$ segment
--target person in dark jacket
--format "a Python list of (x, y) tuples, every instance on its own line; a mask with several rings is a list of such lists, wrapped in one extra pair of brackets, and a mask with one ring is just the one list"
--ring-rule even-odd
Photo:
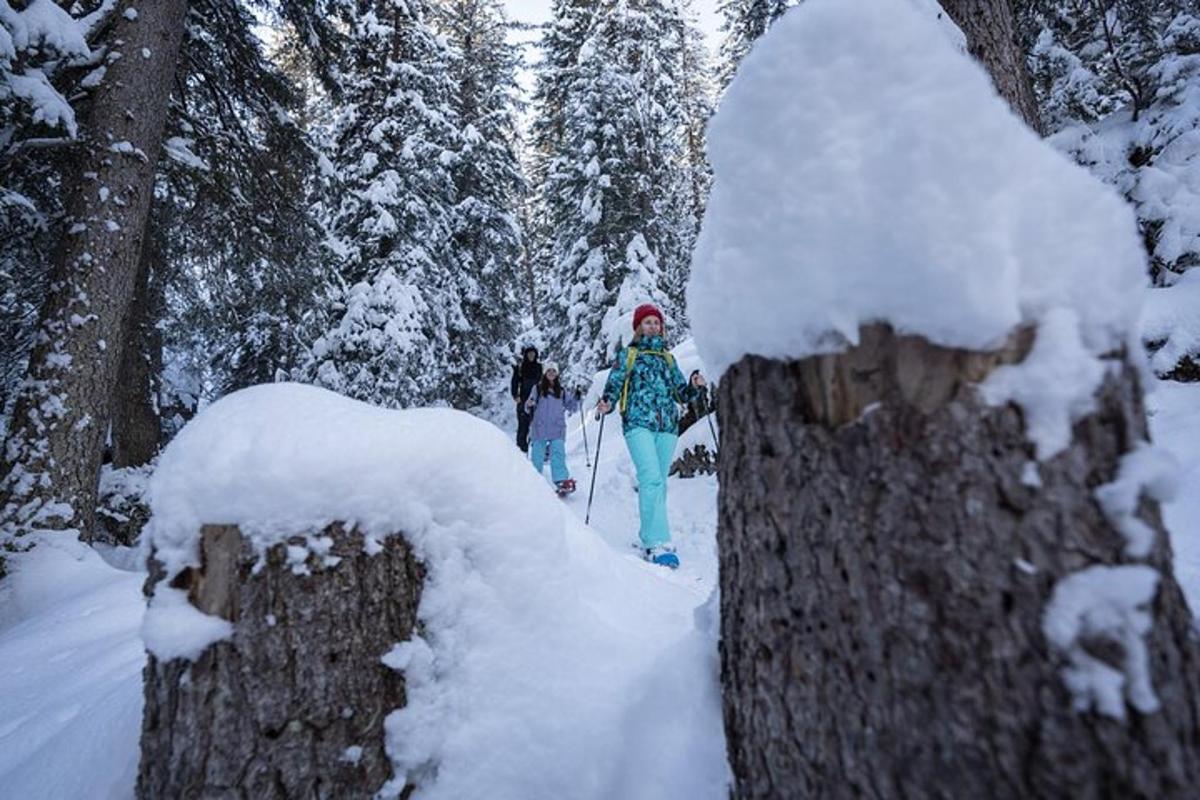
[[(714, 409), (708, 395), (707, 385), (697, 386), (699, 392), (698, 396), (686, 404), (684, 412), (679, 421), (679, 434), (681, 435), (689, 428)], [(688, 382), (695, 384), (700, 372), (699, 370), (693, 370)]]
[(530, 424), (533, 416), (532, 411), (526, 409), (525, 402), (542, 377), (542, 367), (538, 359), (538, 350), (531, 345), (524, 348), (520, 362), (514, 366), (510, 386), (510, 392), (517, 411), (518, 425), (516, 439), (518, 448), (523, 452), (528, 452)]

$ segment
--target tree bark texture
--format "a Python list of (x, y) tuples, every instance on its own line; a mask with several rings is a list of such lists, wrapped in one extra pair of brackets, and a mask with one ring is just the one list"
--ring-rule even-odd
[(153, 3), (122, 1), (115, 8), (106, 76), (91, 98), (86, 124), (87, 140), (65, 193), (70, 199), (65, 234), (56, 253), (51, 291), (41, 313), (39, 335), (16, 404), (5, 452), (6, 477), (0, 490), (4, 504), (0, 543), (12, 548), (16, 538), (33, 530), (77, 530), (83, 539), (90, 539), (95, 510), (98, 478), (133, 295), (142, 237), (153, 188), (153, 181), (188, 4), (186, 0), (159, 0)]
[(1025, 65), (1025, 54), (1017, 42), (1015, 18), (1011, 0), (940, 0), (942, 7), (963, 32), (967, 39), (968, 50), (989, 72), (998, 91), (1014, 111), (1034, 130), (1041, 134), (1040, 117), (1030, 78)]
[[(329, 554), (340, 559), (334, 566), (312, 555), (306, 565), (312, 574), (295, 575), (283, 544), (268, 550), (264, 566), (255, 574), (256, 555), (235, 526), (205, 526), (202, 538), (203, 567), (177, 575), (170, 585), (187, 590), (193, 606), (233, 622), (233, 638), (211, 645), (195, 662), (150, 658), (144, 674), (145, 700), (137, 796), (142, 800), (213, 798), (255, 800), (371, 798), (393, 775), (384, 747), (383, 719), (406, 702), (404, 675), (383, 664), (380, 658), (396, 644), (412, 637), (425, 572), (401, 536), (391, 536), (377, 555), (365, 554), (361, 535), (334, 525), (324, 533), (334, 540)], [(152, 561), (151, 585), (164, 577)]]
[[(1191, 617), (1173, 575), (1171, 550), (1155, 503), (1143, 498), (1139, 516), (1158, 533), (1148, 564), (1161, 573), (1147, 645), (1161, 711), (1143, 715), (1129, 709), (1127, 722), (1075, 710), (1060, 673), (1066, 662), (1042, 635), (1042, 617), (1057, 580), (1088, 565), (1125, 563), (1125, 540), (1100, 509), (1093, 490), (1115, 478), (1119, 459), (1147, 435), (1136, 372), (1121, 361), (1098, 394), (1096, 412), (1076, 423), (1070, 448), (1040, 465), (1040, 488), (1021, 480), (1033, 453), (1018, 408), (985, 406), (972, 386), (994, 365), (1023, 359), (1031, 336), (1022, 330), (997, 354), (950, 350), (873, 325), (863, 330), (860, 345), (845, 353), (786, 363), (748, 356), (727, 372), (720, 388), (723, 413), (719, 530), (722, 635), (720, 648), (725, 723), (736, 798), (1063, 798), (1193, 798), (1200, 778), (1200, 661)], [(1099, 639), (1086, 645), (1095, 656), (1118, 666), (1124, 651), (1118, 642)]]
[(162, 335), (156, 324), (164, 312), (163, 288), (159, 276), (164, 255), (163, 231), (155, 224), (157, 215), (152, 213), (146, 228), (121, 360), (112, 416), (112, 464), (117, 468), (141, 466), (150, 462), (158, 453), (162, 427), (157, 405), (158, 383), (162, 370)]

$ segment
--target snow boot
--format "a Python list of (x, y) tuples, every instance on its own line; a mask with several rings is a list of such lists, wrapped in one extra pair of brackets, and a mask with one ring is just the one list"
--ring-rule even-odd
[(644, 551), (644, 558), (649, 562), (672, 569), (676, 569), (680, 566), (680, 561), (673, 548), (663, 545), (659, 545), (652, 548), (649, 548)]
[(570, 478), (556, 483), (556, 492), (561, 497), (576, 491), (576, 484), (574, 480)]

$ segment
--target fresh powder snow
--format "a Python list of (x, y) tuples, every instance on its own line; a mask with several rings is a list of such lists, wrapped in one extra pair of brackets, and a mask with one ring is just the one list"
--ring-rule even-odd
[(1166, 374), (1173, 370), (1183, 357), (1189, 355), (1200, 361), (1200, 269), (1193, 268), (1181, 276), (1172, 286), (1153, 290), (1147, 293), (1142, 322), (1143, 338), (1153, 350), (1151, 357), (1151, 365), (1158, 374)]
[(1021, 324), (1039, 325), (1038, 356), (1025, 368), (1074, 374), (1064, 392), (1048, 395), (1031, 390), (1038, 375), (1006, 376), (989, 397), (998, 403), (1012, 398), (1041, 423), (1029, 432), (1044, 459), (1062, 447), (1062, 430), (1087, 407), (1103, 372), (1098, 358), (1129, 343), (1138, 317), (1147, 267), (1133, 213), (1116, 192), (1048, 146), (1013, 114), (982, 68), (959, 51), (935, 16), (898, 0), (807, 0), (776, 23), (746, 58), (709, 128), (708, 146), (715, 177), (688, 289), (688, 306), (700, 352), (718, 375), (746, 354), (792, 359), (841, 350), (857, 342), (860, 325), (881, 321), (940, 345), (983, 350), (998, 346)]
[(1163, 518), (1170, 535), (1173, 552), (1175, 574), (1194, 616), (1200, 615), (1200, 491), (1196, 491), (1200, 484), (1200, 383), (1180, 383), (1169, 381), (1154, 381), (1150, 386), (1146, 398), (1151, 434), (1157, 448), (1167, 451), (1177, 465), (1175, 475), (1178, 490), (1172, 498), (1162, 503)]
[[(170, 574), (196, 561), (198, 521), (239, 524), (260, 550), (299, 532), (310, 534), (296, 561), (321, 548), (320, 530), (331, 520), (351, 520), (377, 541), (401, 530), (428, 567), (419, 613), (425, 632), (385, 653), (384, 664), (406, 670), (410, 703), (385, 720), (396, 776), (425, 780), (418, 798), (724, 798), (729, 778), (721, 716), (716, 645), (715, 476), (671, 480), (671, 511), (683, 567), (676, 573), (646, 563), (633, 551), (638, 521), (632, 464), (616, 431), (605, 431), (590, 529), (582, 524), (586, 492), (559, 500), (500, 428), (464, 413), (443, 409), (381, 410), (308, 385), (278, 384), (245, 389), (212, 404), (184, 428), (163, 454), (148, 488), (155, 517), (145, 535)], [(132, 797), (140, 726), (142, 643), (160, 655), (191, 658), (228, 634), (227, 622), (201, 614), (162, 581), (143, 620), (142, 573), (118, 571), (79, 544), (89, 555), (81, 588), (96, 587), (85, 612), (105, 615), (104, 646), (122, 666), (75, 683), (52, 672), (45, 687), (32, 665), (48, 654), (79, 670), (74, 654), (92, 639), (82, 618), (74, 629), (54, 630), (55, 621), (82, 612), (66, 597), (30, 596), (8, 630), (0, 630), (0, 663), (23, 663), (24, 698), (0, 691), (0, 720), (42, 713), (46, 752), (8, 746), (24, 729), (0, 730), (0, 783), (36, 787), (76, 717), (46, 715), (67, 690), (85, 699), (78, 713), (90, 715), (88, 729), (114, 726), (104, 745), (59, 778), (61, 786), (113, 786), (111, 797)], [(568, 427), (568, 458), (582, 490), (588, 482), (577, 415)], [(42, 576), (17, 574), (21, 595), (46, 582)], [(597, 423), (589, 419), (592, 458), (596, 457)], [(690, 434), (712, 436), (703, 420)], [(699, 366), (685, 344), (680, 355)]]

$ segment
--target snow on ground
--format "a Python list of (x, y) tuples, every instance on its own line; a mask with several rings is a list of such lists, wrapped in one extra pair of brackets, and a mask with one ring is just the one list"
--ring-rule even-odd
[(1174, 285), (1153, 290), (1147, 293), (1147, 301), (1143, 310), (1142, 329), (1143, 339), (1156, 348), (1151, 357), (1151, 365), (1158, 374), (1165, 374), (1175, 369), (1183, 357), (1200, 353), (1200, 268), (1193, 268), (1180, 277)]
[(133, 796), (141, 725), (143, 648), (138, 632), (145, 607), (141, 589), (144, 574), (113, 569), (94, 551), (75, 542), (46, 542), (21, 559), (1, 600), (11, 615), (0, 629), (0, 796), (33, 800), (75, 798), (127, 800)]
[[(530, 504), (547, 519), (560, 509), (551, 566), (521, 548), (518, 563), (501, 558), (522, 598), (499, 595), (502, 584), (476, 573), (470, 598), (478, 614), (459, 608), (450, 615), (477, 652), (463, 652), (460, 665), (437, 680), (414, 691), (414, 707), (435, 716), (446, 736), (422, 745), (443, 759), (440, 781), (417, 797), (486, 796), (500, 798), (587, 797), (641, 800), (722, 797), (727, 771), (716, 684), (716, 480), (712, 476), (670, 481), (671, 518), (683, 566), (673, 573), (645, 564), (633, 554), (638, 519), (632, 467), (614, 416), (606, 420), (590, 529), (582, 528), (590, 476), (578, 415), (568, 425), (568, 458), (580, 491), (562, 501), (553, 497), (511, 445), (512, 429), (477, 433), (484, 439), (504, 439), (503, 449), (489, 450), (525, 489), (502, 482), (512, 504)], [(87, 548), (60, 543), (35, 549), (8, 586), (3, 605), (10, 617), (0, 621), (0, 774), (5, 796), (28, 798), (132, 798), (142, 702), (142, 574), (115, 569)], [(1161, 381), (1147, 397), (1154, 439), (1180, 459), (1182, 492), (1163, 508), (1175, 549), (1177, 575), (1194, 609), (1200, 605), (1200, 497), (1188, 488), (1200, 485), (1200, 386)], [(713, 438), (704, 420), (681, 438), (680, 447)], [(590, 457), (596, 456), (598, 423), (588, 419)], [(443, 572), (445, 580), (469, 577), (472, 567), (464, 561), (461, 573)], [(480, 626), (499, 626), (494, 636), (479, 638)], [(128, 552), (106, 557), (113, 563), (131, 562)], [(676, 351), (682, 363), (688, 354), (686, 343)]]
[(1156, 445), (1169, 451), (1179, 463), (1178, 489), (1173, 500), (1162, 503), (1163, 517), (1170, 534), (1174, 555), (1175, 573), (1195, 616), (1200, 617), (1200, 383), (1181, 383), (1158, 380), (1146, 397), (1152, 438)]
[[(420, 610), (428, 630), (397, 652), (409, 664), (410, 705), (387, 719), (397, 769), (421, 773), (430, 760), (438, 763), (437, 781), (419, 791), (417, 798), (723, 798), (728, 778), (719, 696), (714, 616), (715, 550), (715, 479), (671, 480), (671, 505), (683, 567), (676, 573), (645, 563), (633, 553), (637, 522), (633, 472), (617, 425), (606, 427), (590, 530), (582, 525), (589, 477), (578, 416), (569, 424), (569, 461), (581, 490), (560, 501), (512, 444), (512, 432), (449, 410), (381, 411), (308, 387), (276, 385), (241, 392), (208, 407), (164, 455), (150, 492), (156, 509), (155, 535), (173, 569), (190, 561), (188, 526), (201, 517), (244, 523), (265, 546), (282, 507), (288, 525), (312, 528), (348, 506), (368, 529), (381, 533), (403, 523), (431, 570)], [(20, 798), (132, 797), (142, 702), (142, 574), (118, 571), (87, 549), (37, 548), (14, 580), (20, 601), (0, 640), (0, 787), (21, 787)], [(159, 646), (179, 648), (193, 639), (185, 634)], [(599, 427), (593, 420), (588, 429), (593, 456)], [(464, 485), (463, 469), (476, 476)]]

